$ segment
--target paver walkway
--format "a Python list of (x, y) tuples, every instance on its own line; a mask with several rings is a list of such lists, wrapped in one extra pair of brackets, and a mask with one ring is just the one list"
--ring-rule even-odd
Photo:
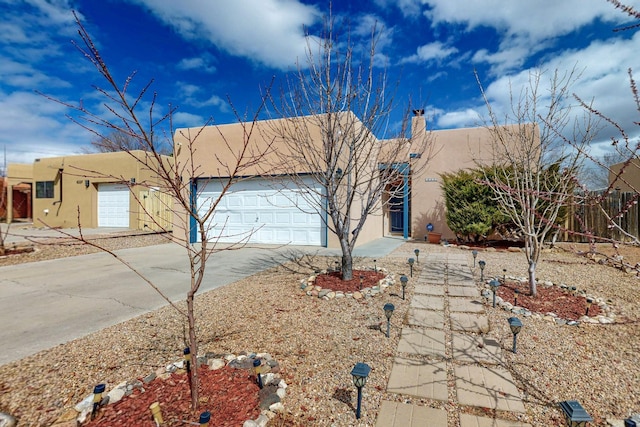
[[(520, 394), (509, 371), (504, 368), (503, 350), (499, 343), (485, 335), (489, 330), (489, 322), (469, 264), (471, 253), (450, 254), (439, 252), (436, 247), (422, 259), (425, 265), (419, 277), (415, 277), (415, 291), (401, 336), (386, 391), (407, 397), (405, 403), (413, 398), (438, 402), (446, 402), (453, 399), (462, 410), (460, 415), (425, 405), (383, 401), (380, 408), (376, 427), (398, 427), (415, 426), (446, 427), (453, 424), (462, 427), (532, 427), (528, 424), (510, 420), (482, 417), (465, 413), (464, 407), (481, 407), (499, 411), (504, 418), (514, 418), (525, 410)], [(447, 420), (454, 415), (458, 420)]]

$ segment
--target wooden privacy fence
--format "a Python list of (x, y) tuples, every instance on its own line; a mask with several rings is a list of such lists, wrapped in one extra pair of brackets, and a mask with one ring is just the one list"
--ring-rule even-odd
[[(624, 231), (637, 238), (639, 234), (640, 210), (638, 206), (636, 193), (614, 191), (602, 199), (599, 205), (578, 204), (570, 206), (566, 227), (570, 232), (565, 233), (565, 241), (588, 242), (588, 237), (574, 234), (589, 231), (595, 236), (622, 241), (633, 240), (611, 226), (603, 209), (609, 217), (614, 218)], [(603, 192), (592, 192), (588, 199), (594, 199), (598, 196), (602, 196)], [(623, 216), (617, 218), (621, 211)]]
[(138, 229), (152, 231), (171, 231), (173, 222), (173, 200), (170, 194), (164, 193), (158, 190), (152, 189), (140, 192), (140, 198), (139, 202), (141, 207), (138, 217)]

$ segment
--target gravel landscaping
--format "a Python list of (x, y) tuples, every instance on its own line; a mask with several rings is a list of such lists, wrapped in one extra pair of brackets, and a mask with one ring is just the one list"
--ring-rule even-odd
[[(399, 400), (398, 396), (385, 392), (401, 329), (413, 292), (413, 281), (406, 287), (407, 299), (402, 301), (399, 281), (376, 298), (338, 298), (328, 301), (308, 296), (299, 286), (313, 271), (313, 263), (319, 270), (333, 263), (323, 257), (302, 266), (292, 263), (260, 273), (230, 285), (198, 296), (197, 301), (200, 353), (268, 352), (280, 363), (282, 377), (288, 385), (284, 413), (272, 421), (271, 425), (374, 426), (381, 400)], [(510, 353), (512, 336), (503, 310), (486, 307), (491, 323), (489, 336), (499, 341), (505, 350), (506, 365), (522, 390), (527, 411), (522, 420), (537, 426), (563, 425), (557, 402), (569, 399), (578, 399), (594, 419), (593, 425), (607, 426), (606, 419), (623, 418), (640, 411), (640, 333), (638, 303), (639, 280), (634, 276), (561, 250), (544, 253), (538, 269), (540, 279), (564, 283), (608, 300), (616, 315), (616, 323), (605, 325), (580, 323), (576, 326), (561, 325), (541, 319), (523, 319), (524, 327), (518, 338), (518, 354)], [(22, 426), (48, 426), (90, 393), (96, 383), (105, 382), (109, 387), (134, 378), (140, 378), (181, 357), (184, 346), (184, 321), (171, 308), (163, 308), (82, 338), (0, 367), (0, 410), (16, 416)], [(480, 251), (478, 258), (486, 261), (485, 278), (500, 275), (526, 276), (525, 256), (515, 252)], [(430, 250), (459, 252), (464, 249), (408, 242), (385, 258), (377, 259), (377, 267), (386, 269), (395, 276), (408, 272), (407, 259), (416, 247), (420, 249), (420, 261)], [(83, 253), (90, 247), (73, 245), (54, 245), (13, 259), (0, 259), (0, 265), (46, 259)], [(356, 362), (364, 362), (373, 368), (363, 394), (363, 417), (357, 422), (355, 418), (356, 391), (349, 374)], [(147, 235), (104, 239), (115, 248), (161, 243), (164, 237)], [(422, 401), (425, 405), (446, 409), (450, 414), (450, 427), (456, 426), (458, 413), (478, 411), (459, 407), (453, 402)], [(390, 338), (386, 338), (386, 320), (382, 307), (388, 301), (395, 305)], [(373, 260), (357, 259), (355, 265), (364, 269), (373, 267)], [(414, 275), (420, 274), (421, 264), (416, 264)], [(474, 261), (467, 250), (470, 265)]]

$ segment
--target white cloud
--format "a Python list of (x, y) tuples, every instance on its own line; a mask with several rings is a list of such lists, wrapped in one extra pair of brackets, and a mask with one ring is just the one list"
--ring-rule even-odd
[(403, 16), (408, 17), (412, 17), (414, 18), (419, 16), (421, 11), (421, 0), (375, 0), (375, 4), (380, 7), (385, 9), (394, 6), (398, 7), (402, 11)]
[(206, 119), (202, 116), (185, 112), (176, 112), (173, 116), (173, 121), (176, 128), (185, 127), (193, 127), (202, 126), (206, 123)]
[(199, 57), (184, 58), (177, 63), (177, 68), (181, 70), (194, 70), (202, 72), (210, 73), (214, 73), (216, 71), (216, 67), (213, 63), (213, 58), (209, 55), (203, 55)]
[(439, 115), (436, 120), (437, 126), (442, 129), (470, 127), (481, 125), (481, 116), (477, 109), (469, 108), (462, 110), (452, 111)]
[(295, 65), (297, 59), (305, 56), (306, 42), (304, 28), (312, 25), (318, 21), (320, 14), (315, 7), (303, 4), (296, 0), (253, 0), (217, 1), (207, 2), (196, 0), (186, 0), (179, 2), (172, 0), (131, 0), (143, 4), (167, 25), (172, 27), (187, 39), (204, 39), (233, 55), (240, 56), (275, 68), (286, 69)]
[(408, 57), (400, 61), (404, 63), (409, 62), (414, 63), (436, 61), (440, 61), (449, 57), (458, 52), (458, 49), (452, 46), (448, 46), (440, 41), (436, 41), (428, 44), (423, 45), (417, 48), (417, 53)]

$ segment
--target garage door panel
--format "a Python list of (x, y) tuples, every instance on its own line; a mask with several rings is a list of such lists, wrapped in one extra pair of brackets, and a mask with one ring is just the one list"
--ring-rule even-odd
[(98, 185), (97, 211), (98, 227), (129, 227), (130, 199), (130, 195), (128, 187), (124, 185), (107, 183)]
[[(232, 186), (222, 199), (218, 206), (217, 211), (228, 209), (225, 213), (227, 219), (226, 226), (219, 213), (209, 222), (209, 226), (216, 225), (207, 232), (211, 239), (229, 243), (236, 242), (252, 234), (249, 241), (253, 243), (278, 244), (285, 244), (289, 243), (307, 245), (321, 245), (324, 237), (324, 227), (318, 213), (313, 208), (302, 213), (296, 205), (296, 201), (305, 200), (300, 195), (298, 190), (287, 190), (285, 195), (259, 180), (247, 180)], [(219, 197), (219, 191), (220, 185), (214, 181), (202, 181), (199, 185), (199, 193), (197, 199), (199, 211), (206, 206), (211, 206), (212, 201)]]

